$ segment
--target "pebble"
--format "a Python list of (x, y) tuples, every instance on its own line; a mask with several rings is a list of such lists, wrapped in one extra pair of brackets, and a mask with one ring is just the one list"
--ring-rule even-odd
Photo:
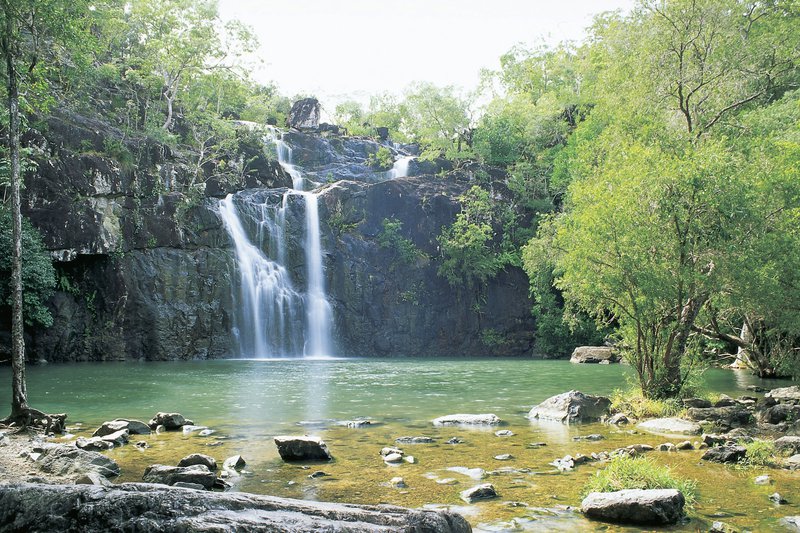
[(390, 453), (384, 456), (384, 461), (387, 463), (398, 463), (402, 461), (403, 457), (401, 454), (397, 453)]
[(512, 459), (514, 457), (510, 454), (501, 454), (499, 455), (494, 456), (494, 460), (505, 461)]
[(789, 502), (784, 498), (783, 498), (781, 494), (777, 492), (776, 492), (769, 496), (770, 500), (775, 503), (781, 505), (786, 504)]
[(392, 487), (397, 488), (406, 488), (407, 486), (403, 478), (401, 477), (394, 477), (389, 482)]

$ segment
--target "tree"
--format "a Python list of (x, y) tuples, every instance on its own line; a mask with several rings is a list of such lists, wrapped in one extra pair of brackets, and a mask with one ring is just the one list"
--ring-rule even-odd
[(28, 405), (25, 372), (25, 358), (23, 306), (23, 233), (20, 192), (21, 182), (21, 152), (20, 148), (21, 106), (25, 94), (24, 90), (39, 81), (36, 77), (40, 60), (49, 56), (58, 44), (70, 41), (84, 28), (86, 6), (82, 1), (64, 2), (57, 0), (0, 0), (2, 23), (0, 46), (4, 61), (4, 72), (8, 110), (8, 143), (12, 230), (11, 279), (12, 333), (12, 405), (11, 414), (3, 423), (16, 423), (24, 426), (37, 422), (46, 424), (46, 429), (62, 430), (65, 415), (47, 415)]
[(404, 131), (412, 141), (421, 143), (424, 147), (423, 158), (431, 158), (442, 156), (454, 159), (468, 157), (471, 153), (471, 98), (459, 95), (453, 86), (441, 88), (429, 83), (414, 83), (407, 89), (401, 108)]

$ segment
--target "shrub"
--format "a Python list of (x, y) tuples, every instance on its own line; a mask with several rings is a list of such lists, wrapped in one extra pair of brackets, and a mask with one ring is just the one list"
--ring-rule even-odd
[(655, 399), (645, 398), (639, 389), (637, 388), (625, 391), (618, 389), (614, 391), (611, 397), (612, 405), (612, 410), (619, 412), (623, 412), (635, 418), (658, 418), (680, 416), (684, 410), (681, 403), (676, 399)]
[(756, 467), (770, 466), (775, 463), (776, 451), (773, 441), (759, 439), (755, 439), (750, 442), (740, 442), (739, 444), (746, 448), (745, 458), (741, 461), (743, 466)]
[(696, 499), (696, 481), (680, 479), (672, 476), (668, 467), (656, 464), (653, 459), (642, 457), (628, 457), (622, 456), (612, 459), (606, 467), (598, 471), (588, 481), (584, 487), (582, 494), (584, 496), (591, 492), (610, 492), (627, 489), (677, 489), (683, 494), (687, 505), (693, 504)]
[(394, 159), (391, 151), (387, 148), (382, 146), (374, 153), (369, 153), (367, 160), (367, 164), (375, 170), (388, 170), (392, 168), (394, 163)]
[(394, 218), (385, 218), (382, 222), (382, 229), (378, 236), (378, 242), (381, 248), (389, 249), (394, 251), (403, 263), (411, 264), (425, 257), (424, 252), (417, 248), (411, 240), (401, 235), (402, 226), (402, 222)]

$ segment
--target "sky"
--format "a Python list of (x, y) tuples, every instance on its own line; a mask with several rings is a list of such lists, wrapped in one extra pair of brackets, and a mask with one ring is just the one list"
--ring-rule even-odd
[(477, 86), (481, 68), (499, 69), (499, 57), (516, 44), (554, 44), (564, 40), (580, 40), (595, 14), (615, 9), (630, 10), (635, 0), (264, 0), (219, 0), (220, 14), (224, 20), (237, 19), (251, 26), (260, 41), (259, 63), (254, 62), (253, 76), (263, 83), (274, 81), (284, 95), (315, 94), (328, 109), (340, 101), (350, 98), (366, 102), (370, 94), (389, 92), (399, 94), (412, 81), (430, 81), (440, 86), (453, 85), (470, 90)]

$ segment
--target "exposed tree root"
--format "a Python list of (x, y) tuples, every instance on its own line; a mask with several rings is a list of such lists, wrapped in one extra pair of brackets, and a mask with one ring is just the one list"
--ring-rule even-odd
[(13, 413), (8, 417), (0, 421), (0, 427), (12, 429), (16, 433), (24, 431), (30, 428), (42, 429), (45, 434), (51, 433), (63, 433), (65, 429), (65, 421), (67, 417), (66, 413), (56, 414), (48, 414), (30, 407), (26, 407), (17, 413)]

